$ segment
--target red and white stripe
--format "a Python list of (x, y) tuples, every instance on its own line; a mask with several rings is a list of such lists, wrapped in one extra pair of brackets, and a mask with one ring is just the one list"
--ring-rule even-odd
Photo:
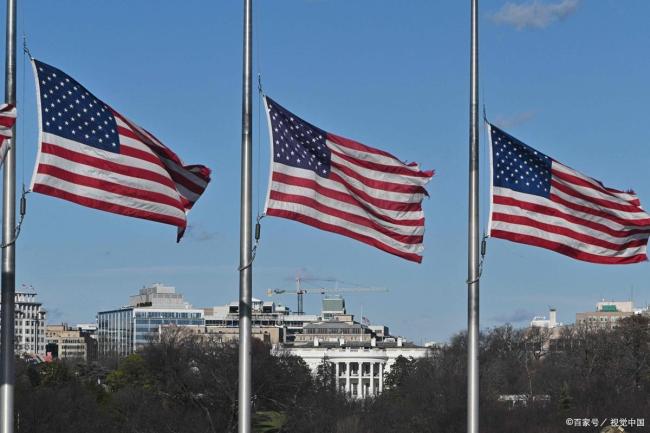
[(553, 160), (550, 196), (548, 199), (534, 195), (517, 192), (507, 188), (492, 187), (490, 236), (549, 249), (580, 260), (603, 264), (625, 264), (646, 261), (646, 248), (650, 231), (650, 216), (640, 206), (639, 200), (635, 195), (606, 187), (597, 181)]
[(433, 175), (433, 171), (422, 171), (417, 164), (405, 164), (391, 154), (333, 134), (326, 135), (326, 144), (331, 152), (331, 170), (328, 178), (324, 178), (309, 170), (294, 167), (272, 161), (272, 171), (265, 211), (266, 215), (277, 216), (299, 221), (317, 228), (347, 236), (403, 258), (420, 263), (422, 259), (424, 227), (425, 220), (421, 202), (427, 193), (424, 187)]
[(131, 140), (145, 144), (149, 150), (153, 151), (162, 163), (167, 171), (173, 182), (183, 204), (185, 210), (189, 211), (202, 194), (209, 182), (211, 173), (210, 169), (202, 165), (184, 165), (178, 156), (149, 132), (130, 121), (118, 113), (114, 112), (118, 125), (118, 131), (121, 137), (129, 137)]
[(0, 166), (4, 161), (5, 156), (8, 150), (9, 139), (13, 136), (13, 127), (15, 124), (17, 115), (15, 106), (8, 104), (1, 104), (0, 107)]
[(177, 155), (150, 134), (113, 110), (118, 126), (120, 153), (110, 152), (40, 131), (40, 147), (31, 187), (32, 191), (60, 198), (89, 207), (118, 214), (170, 224), (178, 227), (178, 241), (182, 236), (187, 225), (186, 214), (201, 195), (210, 181), (210, 169), (199, 165), (184, 165)]

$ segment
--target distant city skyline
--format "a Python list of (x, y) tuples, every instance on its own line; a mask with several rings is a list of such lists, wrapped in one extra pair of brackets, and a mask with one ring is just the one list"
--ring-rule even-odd
[[(636, 310), (648, 310), (648, 304), (636, 304), (628, 298), (601, 298), (592, 300), (591, 307), (583, 310), (565, 311), (560, 315), (566, 320), (557, 320), (558, 310), (550, 304), (545, 310), (529, 311), (518, 309), (500, 317), (488, 319), (495, 323), (486, 327), (500, 326), (508, 324), (521, 328), (530, 326), (534, 322), (540, 322), (549, 319), (551, 314), (556, 315), (552, 322), (561, 325), (571, 325), (575, 323), (577, 315), (600, 311), (602, 304), (625, 305), (622, 311), (629, 312)], [(369, 317), (363, 310), (363, 305), (356, 305), (348, 301), (348, 296), (361, 297), (349, 294), (319, 295), (310, 295), (305, 297), (306, 304), (314, 308), (305, 308), (304, 315), (321, 315), (323, 306), (319, 305), (324, 299), (343, 298), (348, 311), (357, 323), (364, 323), (364, 318), (369, 319), (367, 325), (381, 325), (393, 329), (401, 329), (394, 326), (380, 316)], [(178, 295), (174, 295), (188, 308), (197, 311), (222, 307), (222, 305), (210, 305), (194, 304), (191, 299), (185, 299), (183, 291), (160, 282), (156, 282), (137, 288), (121, 303), (105, 308), (100, 311), (116, 311), (122, 308), (133, 308), (139, 301), (143, 293), (157, 287), (165, 288)], [(286, 294), (252, 298), (257, 302), (273, 302), (279, 307), (287, 307), (292, 315), (297, 312), (295, 292), (288, 289)], [(421, 345), (430, 342), (443, 343), (449, 341), (451, 334), (441, 339), (436, 340), (429, 338), (419, 330), (410, 329), (402, 333), (391, 333)], [(89, 323), (89, 319), (85, 321), (65, 321), (51, 318), (47, 305), (43, 305), (43, 309), (48, 312), (46, 325), (64, 324), (75, 326), (79, 324)], [(238, 303), (234, 297), (230, 302), (223, 305)], [(367, 293), (371, 296), (378, 296), (378, 293)], [(134, 295), (139, 289), (140, 295)], [(94, 312), (93, 317), (97, 316), (98, 312)], [(206, 317), (211, 313), (206, 312)], [(176, 298), (173, 302), (179, 302)]]
[[(264, 89), (288, 109), (324, 129), (385, 150), (437, 173), (428, 186), (430, 197), (423, 202), (426, 219), (424, 262), (418, 266), (349, 239), (276, 218), (263, 218), (261, 241), (253, 268), (253, 296), (263, 299), (268, 288), (292, 287), (297, 273), (389, 289), (388, 293), (371, 296), (356, 294), (345, 296), (353, 312), (390, 324), (392, 331), (418, 341), (444, 341), (467, 326), (466, 257), (469, 37), (469, 3), (414, 0), (405, 5), (391, 2), (294, 0), (289, 2), (254, 2), (254, 73), (261, 73)], [(121, 5), (97, 3), (19, 3), (18, 34), (26, 34), (32, 55), (62, 68), (124, 114), (135, 119), (181, 155), (186, 163), (201, 163), (213, 168), (213, 181), (187, 219), (190, 226), (184, 240), (176, 245), (174, 227), (95, 211), (37, 194), (28, 195), (28, 211), (16, 249), (17, 284), (33, 284), (48, 312), (48, 322), (91, 322), (96, 312), (123, 303), (137, 288), (158, 281), (177, 287), (194, 305), (221, 305), (238, 298), (240, 141), (241, 135), (241, 4), (231, 2), (209, 3), (191, 0), (182, 4), (139, 2)], [(535, 2), (500, 0), (480, 3), (480, 94), (489, 118), (528, 144), (620, 190), (633, 188), (647, 208), (650, 204), (650, 178), (646, 175), (650, 152), (650, 132), (646, 126), (650, 58), (643, 55), (650, 41), (645, 19), (650, 13), (649, 2), (549, 0)], [(507, 322), (522, 324), (554, 305), (560, 322), (572, 322), (576, 311), (588, 311), (601, 298), (625, 300), (632, 290), (638, 306), (649, 302), (648, 264), (609, 266), (582, 263), (553, 253), (500, 240), (489, 240), (481, 285), (481, 327), (493, 327)], [(28, 186), (35, 158), (37, 138), (34, 84), (28, 60), (18, 58), (17, 182)], [(267, 187), (269, 150), (266, 124), (256, 98), (254, 116), (254, 211), (261, 211)], [(481, 133), (481, 199), (482, 227), (487, 217), (487, 143)], [(316, 299), (306, 297), (305, 308), (313, 312)]]

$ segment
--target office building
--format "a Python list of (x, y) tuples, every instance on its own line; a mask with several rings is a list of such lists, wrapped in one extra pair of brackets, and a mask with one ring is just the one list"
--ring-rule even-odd
[(46, 312), (43, 308), (41, 303), (37, 301), (37, 294), (32, 287), (23, 286), (20, 290), (15, 292), (15, 339), (14, 341), (15, 353), (19, 355), (38, 356), (45, 356), (45, 330)]
[(576, 325), (594, 329), (610, 329), (616, 327), (618, 321), (624, 318), (629, 317), (635, 314), (634, 306), (632, 301), (606, 301), (604, 299), (596, 304), (596, 310), (592, 312), (584, 312), (576, 314)]
[(76, 327), (81, 335), (84, 339), (86, 344), (86, 361), (96, 361), (98, 358), (98, 351), (97, 328), (97, 323), (83, 323), (81, 324), (77, 324)]
[[(288, 307), (269, 301), (263, 301), (253, 297), (252, 302), (251, 321), (254, 337), (273, 344), (281, 342), (293, 341), (302, 331), (305, 326), (320, 320), (317, 315), (299, 314), (292, 314)], [(204, 309), (205, 317), (205, 333), (213, 335), (222, 335), (224, 341), (228, 341), (239, 337), (239, 302), (232, 302), (227, 305), (208, 308)]]
[(58, 325), (46, 325), (46, 342), (47, 354), (53, 358), (64, 359), (68, 359), (87, 360), (87, 344), (85, 339), (78, 328), (74, 328), (70, 327), (66, 324)]
[(202, 309), (195, 309), (187, 302), (180, 293), (176, 293), (175, 288), (157, 283), (147, 287), (142, 288), (137, 295), (131, 296), (129, 305), (118, 309), (99, 312), (97, 316), (97, 331), (98, 353), (100, 357), (114, 356), (119, 357), (127, 356), (148, 343), (157, 340), (159, 334), (162, 327), (171, 325), (180, 326), (205, 326), (204, 313)]

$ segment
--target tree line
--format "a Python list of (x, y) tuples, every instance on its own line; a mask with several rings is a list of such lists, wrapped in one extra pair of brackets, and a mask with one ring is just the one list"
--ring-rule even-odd
[[(37, 365), (18, 360), (16, 388), (16, 431), (20, 433), (61, 432), (142, 433), (179, 432), (232, 433), (237, 431), (238, 348), (236, 343), (225, 344), (202, 340), (179, 330), (164, 335), (161, 341), (123, 359), (106, 359), (90, 364), (58, 361)], [(567, 328), (552, 338), (548, 329), (518, 329), (508, 326), (485, 330), (480, 337), (480, 395), (481, 433), (520, 433), (595, 432), (597, 428), (568, 426), (566, 419), (644, 418), (650, 425), (650, 320), (640, 315), (619, 321), (620, 326), (610, 330)], [(466, 335), (459, 333), (430, 357), (416, 360), (400, 358), (385, 378), (385, 390), (380, 396), (363, 400), (349, 399), (337, 390), (333, 367), (325, 361), (313, 375), (303, 360), (292, 356), (271, 356), (269, 346), (255, 340), (253, 351), (253, 381), (254, 431), (262, 433), (363, 433), (464, 432), (466, 428)], [(650, 431), (649, 427), (634, 426), (625, 430), (631, 432)]]

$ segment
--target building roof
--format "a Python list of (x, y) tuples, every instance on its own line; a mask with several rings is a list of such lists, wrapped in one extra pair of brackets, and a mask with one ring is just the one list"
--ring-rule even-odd
[(310, 323), (304, 326), (305, 329), (310, 328), (326, 329), (349, 328), (366, 328), (359, 323), (350, 324), (345, 322), (335, 321), (325, 321), (323, 322)]
[(369, 348), (367, 349), (376, 348), (382, 349), (393, 348), (414, 348), (431, 349), (431, 347), (420, 346), (410, 342), (402, 342), (401, 347), (397, 341), (387, 342), (376, 342), (374, 347), (370, 342), (354, 341), (345, 341), (343, 345), (335, 341), (319, 341), (319, 346), (314, 346), (312, 342), (303, 342), (283, 343), (282, 346), (289, 348), (309, 348), (313, 347), (315, 350), (321, 348), (335, 348), (339, 347), (344, 348), (348, 347), (351, 348)]

